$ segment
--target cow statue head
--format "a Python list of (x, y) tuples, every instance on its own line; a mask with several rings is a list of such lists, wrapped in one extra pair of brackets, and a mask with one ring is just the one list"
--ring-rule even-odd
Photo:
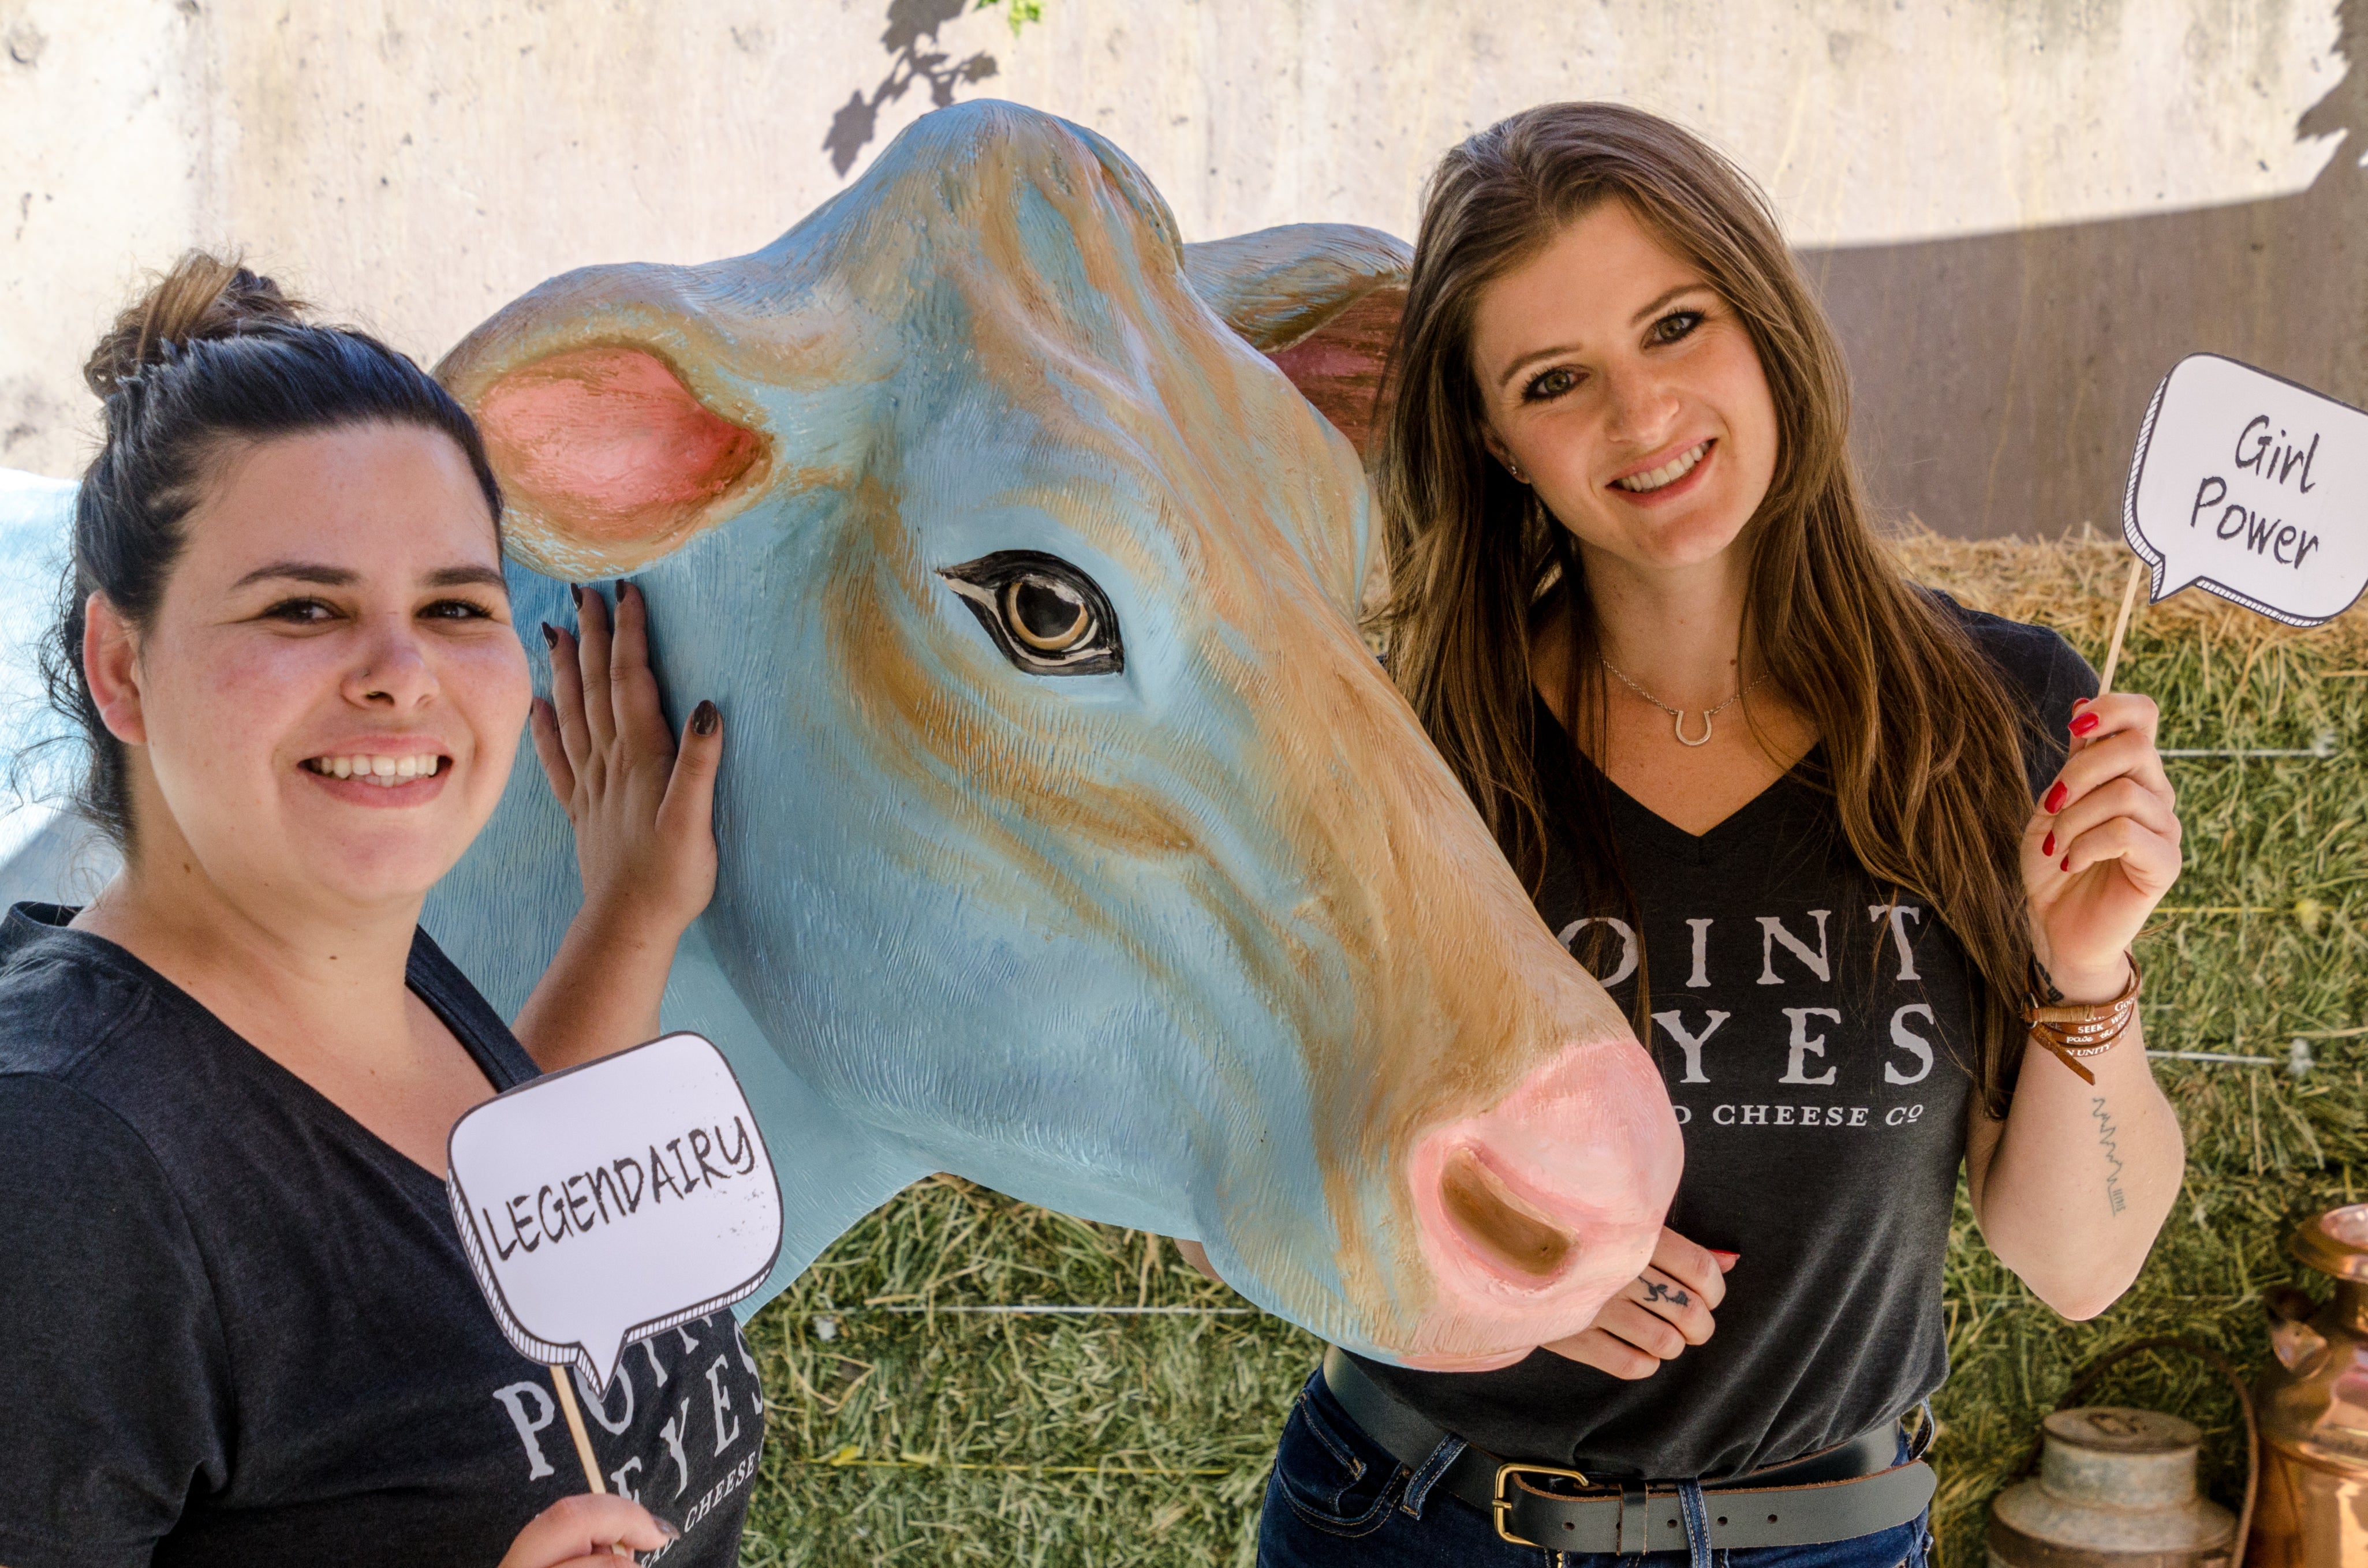
[[(703, 1030), (730, 1053), (765, 1121), (791, 1212), (777, 1290), (854, 1221), (913, 1178), (942, 1169), (1075, 1215), (1196, 1239), (1238, 1290), (1331, 1341), (1420, 1366), (1486, 1369), (1580, 1328), (1647, 1257), (1680, 1166), (1679, 1135), (1656, 1073), (1606, 995), (1546, 931), (1465, 796), (1358, 634), (1368, 496), (1357, 451), (1285, 376), (1292, 369), (1352, 426), (1404, 273), (1404, 247), (1373, 232), (1313, 224), (1190, 248), (1145, 176), (1099, 135), (1008, 104), (969, 103), (923, 117), (858, 182), (762, 251), (699, 267), (599, 266), (553, 278), (502, 310), (454, 349), (438, 372), (481, 420), (504, 486), (519, 625), (569, 615), (564, 584), (633, 574), (650, 606), (668, 704), (712, 695), (727, 715), (719, 886), (669, 984), (668, 1025)], [(576, 897), (564, 820), (525, 768), (486, 835), (431, 903), (427, 925), (500, 1003), (515, 1006), (556, 943)]]

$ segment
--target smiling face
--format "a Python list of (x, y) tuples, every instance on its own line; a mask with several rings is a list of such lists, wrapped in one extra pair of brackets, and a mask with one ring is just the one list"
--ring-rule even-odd
[(1779, 453), (1776, 414), (1760, 361), (1745, 324), (1694, 266), (1670, 252), (1623, 201), (1607, 200), (1566, 226), (1543, 250), (1483, 290), (1474, 307), (1472, 358), (1491, 451), (1527, 482), (1582, 547), (1642, 572), (1681, 568), (1720, 557), (1751, 521), (1770, 484)]
[(466, 457), (446, 435), (411, 426), (372, 424), (266, 441), (227, 453), (184, 523), (186, 542), (151, 621), (110, 656), (104, 628), (121, 623), (97, 615), (85, 657), (111, 730), (131, 746), (136, 864), (181, 848), (232, 901), (260, 896), (336, 915), (418, 898), (464, 851), (500, 797), (529, 699), (527, 667), (510, 620), (494, 528)]

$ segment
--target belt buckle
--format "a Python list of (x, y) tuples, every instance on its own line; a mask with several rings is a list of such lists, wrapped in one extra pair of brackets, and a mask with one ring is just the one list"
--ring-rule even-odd
[(1578, 1471), (1533, 1464), (1504, 1463), (1497, 1469), (1492, 1490), (1492, 1514), (1495, 1529), (1500, 1539), (1510, 1544), (1551, 1551), (1540, 1543), (1511, 1534), (1506, 1524), (1515, 1501), (1508, 1494), (1509, 1480), (1517, 1473), (1560, 1478), (1575, 1482), (1582, 1488), (1591, 1488), (1592, 1484), (1588, 1476)]

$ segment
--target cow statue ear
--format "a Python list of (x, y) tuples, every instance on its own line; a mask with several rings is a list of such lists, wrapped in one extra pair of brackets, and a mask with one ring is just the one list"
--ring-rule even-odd
[(1269, 357), (1364, 457), (1379, 422), (1382, 375), (1405, 301), (1412, 253), (1404, 242), (1377, 230), (1345, 223), (1292, 224), (1185, 246), (1185, 272), (1195, 293), (1252, 347)]
[(578, 581), (631, 572), (735, 514), (765, 489), (774, 464), (763, 410), (729, 382), (722, 335), (688, 297), (676, 267), (604, 266), (557, 278), (504, 308), (447, 355), (435, 372), (475, 418), (505, 494), (508, 552), (546, 575)]

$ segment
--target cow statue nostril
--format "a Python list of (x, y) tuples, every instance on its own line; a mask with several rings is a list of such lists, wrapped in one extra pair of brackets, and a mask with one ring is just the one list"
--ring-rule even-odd
[(1576, 1244), (1574, 1237), (1527, 1209), (1486, 1165), (1475, 1151), (1468, 1147), (1457, 1150), (1444, 1164), (1440, 1192), (1447, 1213), (1468, 1242), (1509, 1270), (1543, 1283), (1561, 1273)]
[(1578, 1039), (1543, 1052), (1519, 1081), (1487, 1103), (1415, 1134), (1404, 1168), (1417, 1243), (1436, 1287), (1403, 1359), (1438, 1370), (1483, 1370), (1511, 1364), (1534, 1349), (1584, 1331), (1610, 1298), (1642, 1270), (1649, 1259), (1683, 1165), (1681, 1135), (1656, 1068), (1631, 1036)]

